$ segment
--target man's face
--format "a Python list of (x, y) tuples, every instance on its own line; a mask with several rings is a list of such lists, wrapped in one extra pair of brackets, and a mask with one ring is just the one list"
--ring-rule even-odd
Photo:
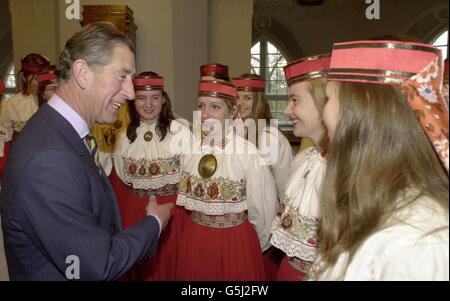
[(93, 124), (94, 122), (101, 123), (112, 123), (116, 120), (118, 109), (129, 99), (134, 99), (135, 95), (132, 80), (132, 76), (135, 72), (135, 61), (134, 54), (124, 45), (119, 44), (113, 49), (112, 53), (111, 62), (107, 65), (102, 67), (98, 70), (92, 72), (93, 76), (87, 92), (87, 100), (89, 118), (89, 122)]
[(55, 90), (57, 86), (56, 84), (55, 84), (46, 85), (46, 86), (44, 90), (44, 97), (45, 101), (47, 101), (54, 95), (55, 91)]

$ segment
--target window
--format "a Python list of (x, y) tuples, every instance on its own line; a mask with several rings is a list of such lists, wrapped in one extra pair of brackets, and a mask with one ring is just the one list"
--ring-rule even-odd
[(283, 115), (282, 113), (287, 104), (288, 96), (288, 87), (284, 75), (283, 67), (287, 65), (287, 61), (285, 57), (279, 49), (269, 41), (263, 39), (254, 44), (251, 50), (251, 72), (262, 76), (266, 81), (266, 89), (265, 94), (271, 108), (272, 118), (277, 119), (280, 127), (283, 128), (290, 128), (292, 124), (291, 120)]
[(17, 88), (16, 84), (15, 71), (14, 63), (12, 63), (9, 68), (5, 79), (5, 89), (6, 87), (3, 97), (6, 99), (8, 99), (12, 97), (16, 92), (16, 88)]
[(441, 34), (433, 41), (433, 45), (439, 48), (442, 52), (443, 59), (444, 61), (447, 57), (448, 45), (448, 29)]

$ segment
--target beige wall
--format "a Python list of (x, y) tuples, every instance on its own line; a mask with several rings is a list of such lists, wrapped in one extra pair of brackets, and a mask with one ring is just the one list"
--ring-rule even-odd
[(0, 79), (4, 79), (5, 76), (9, 69), (11, 63), (13, 59), (12, 40), (11, 18), (10, 17), (9, 1), (0, 1), (0, 62)]
[(195, 106), (198, 93), (198, 82), (200, 74), (199, 66), (207, 63), (208, 41), (207, 33), (208, 11), (208, 0), (175, 0), (172, 5), (173, 21), (173, 80), (175, 89), (173, 94), (175, 111), (192, 122), (192, 112)]
[(249, 72), (250, 68), (251, 31), (253, 8), (253, 0), (209, 0), (208, 13), (208, 40), (209, 44), (208, 51), (208, 60), (210, 64), (215, 62), (225, 64), (229, 66), (230, 76), (234, 77)]
[(21, 0), (10, 0), (10, 4), (13, 45), (13, 53), (16, 70), (20, 70), (20, 61), (23, 56), (32, 52), (40, 53), (46, 55), (53, 63), (57, 56), (56, 48), (55, 31), (56, 20), (55, 16), (56, 9), (55, 0), (37, 0), (33, 1)]
[[(121, 5), (126, 4), (134, 13), (135, 23), (138, 27), (137, 32), (137, 46), (136, 69), (138, 73), (144, 71), (152, 70), (167, 78), (166, 85), (168, 93), (173, 93), (173, 82), (171, 79), (173, 76), (173, 61), (171, 57), (172, 41), (172, 1), (167, 0), (81, 0), (80, 5), (82, 10), (83, 5)], [(58, 54), (63, 48), (65, 43), (70, 36), (81, 28), (79, 20), (66, 20), (65, 13), (67, 5), (63, 1), (59, 1), (59, 45)]]

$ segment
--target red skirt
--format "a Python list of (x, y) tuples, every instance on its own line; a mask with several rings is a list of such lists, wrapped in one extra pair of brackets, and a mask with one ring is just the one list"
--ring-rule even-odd
[(284, 256), (279, 269), (276, 280), (279, 281), (303, 281), (305, 277), (306, 274), (294, 268), (288, 261), (288, 257)]
[[(175, 204), (177, 195), (171, 195), (167, 196), (160, 196), (156, 198), (158, 204), (170, 203), (174, 204), (170, 221), (160, 236), (156, 253), (153, 257), (143, 262), (136, 265), (119, 279), (124, 281), (135, 280), (133, 281), (154, 280), (166, 280), (171, 281), (175, 280), (177, 252), (179, 239), (185, 222), (188, 218), (188, 214), (184, 208), (176, 205)], [(140, 197), (133, 194), (133, 190), (122, 182), (113, 169), (110, 179), (116, 193), (119, 205), (120, 212), (124, 229), (131, 227), (147, 216), (145, 208), (148, 204), (148, 197)]]
[(251, 280), (258, 281), (262, 281), (266, 280), (263, 258), (261, 249), (257, 234), (253, 227), (248, 220), (237, 226), (226, 228), (217, 228), (200, 225), (189, 218), (186, 222), (184, 230), (181, 238), (178, 255), (177, 280), (190, 281), (223, 281), (227, 280), (246, 281)]
[(4, 144), (4, 148), (3, 153), (5, 154), (1, 157), (0, 158), (0, 183), (3, 176), (3, 174), (7, 159), (8, 159), (8, 155), (11, 147), (12, 141), (10, 140)]

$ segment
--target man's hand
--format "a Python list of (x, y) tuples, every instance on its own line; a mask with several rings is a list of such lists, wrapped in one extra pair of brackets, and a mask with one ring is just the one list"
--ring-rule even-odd
[(171, 215), (171, 211), (173, 207), (173, 203), (161, 204), (163, 205), (158, 205), (155, 196), (150, 196), (149, 199), (148, 206), (147, 204), (146, 211), (147, 215), (155, 215), (160, 219), (161, 223), (161, 232), (164, 230), (167, 225)]

